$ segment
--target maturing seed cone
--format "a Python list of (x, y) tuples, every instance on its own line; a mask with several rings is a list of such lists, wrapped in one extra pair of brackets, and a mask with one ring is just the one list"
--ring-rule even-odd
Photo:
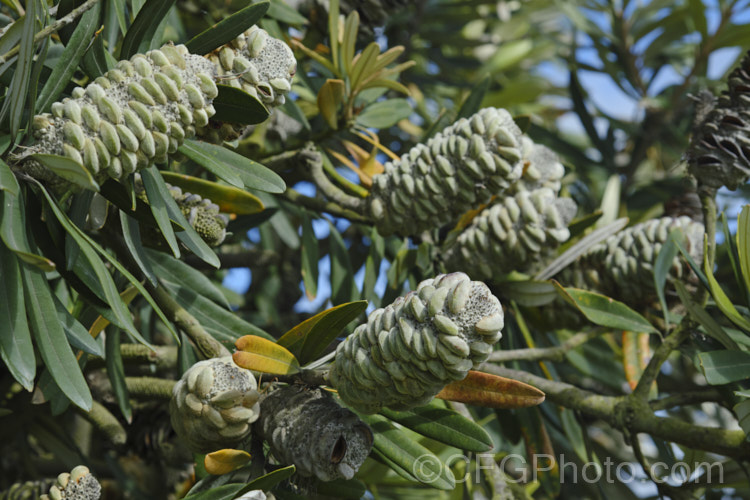
[[(593, 247), (570, 266), (562, 271), (556, 279), (565, 286), (570, 286), (596, 292), (630, 304), (651, 302), (655, 296), (654, 281), (654, 264), (661, 249), (671, 231), (679, 228), (686, 237), (686, 249), (697, 262), (702, 262), (704, 226), (686, 216), (676, 218), (666, 217), (650, 220), (625, 229)], [(678, 254), (672, 261), (669, 274), (670, 279), (683, 279), (691, 273), (690, 269)]]
[(59, 475), (55, 483), (46, 495), (42, 495), (41, 499), (46, 500), (98, 500), (101, 495), (101, 486), (97, 480), (90, 472), (86, 466), (80, 465), (74, 468), (70, 473), (63, 473)]
[(295, 464), (297, 473), (303, 476), (315, 476), (322, 481), (331, 481), (337, 479), (351, 479), (369, 454), (373, 444), (373, 434), (369, 427), (351, 411), (338, 405), (330, 394), (322, 389), (295, 385), (290, 385), (273, 391), (261, 401), (261, 416), (255, 428), (268, 443), (274, 456), (283, 464)]
[[(254, 26), (233, 40), (206, 56), (217, 67), (219, 83), (239, 88), (257, 98), (270, 110), (285, 103), (285, 95), (290, 91), (297, 64), (292, 51), (286, 43), (271, 36), (264, 30)], [(246, 126), (227, 123), (220, 124), (212, 122), (209, 126), (200, 128), (197, 133), (203, 140), (219, 144), (222, 140), (231, 140), (240, 136)]]
[(458, 236), (455, 241), (444, 253), (446, 266), (450, 269), (471, 271), (472, 275), (487, 279), (514, 271), (525, 272), (540, 266), (552, 255), (558, 246), (570, 237), (568, 225), (576, 213), (576, 204), (570, 198), (557, 198), (564, 170), (555, 153), (542, 146), (535, 145), (524, 136), (524, 173), (521, 179), (476, 216)]
[[(218, 92), (214, 81), (215, 69), (212, 63), (203, 57), (189, 53), (185, 46), (167, 44), (160, 49), (133, 56), (129, 61), (119, 61), (116, 67), (86, 86), (74, 89), (71, 96), (53, 104), (50, 113), (34, 116), (32, 128), (38, 142), (23, 152), (19, 160), (35, 153), (43, 153), (66, 156), (80, 162), (98, 181), (109, 177), (120, 179), (153, 163), (166, 163), (169, 154), (175, 153), (185, 139), (195, 135), (195, 128), (207, 125), (209, 119), (215, 112), (212, 103)], [(19, 167), (30, 175), (58, 187), (66, 187), (69, 183), (32, 159), (27, 159)]]
[(390, 306), (373, 311), (369, 316), (366, 324), (361, 325), (338, 346), (329, 376), (331, 383), (345, 403), (364, 413), (376, 413), (383, 407), (402, 410), (425, 405), (449, 383), (464, 379), (469, 371), (484, 362), (501, 336), (504, 319), (501, 304), (484, 283), (471, 280), (465, 273), (453, 273), (422, 281), (416, 290), (396, 299)]
[(508, 112), (502, 109), (484, 108), (468, 119), (463, 118), (434, 136), (425, 144), (418, 144), (396, 161), (386, 163), (384, 173), (374, 176), (371, 192), (367, 199), (370, 214), (381, 234), (412, 235), (441, 226), (505, 190), (520, 178), (522, 170), (521, 132)]
[[(219, 206), (215, 204), (209, 199), (204, 199), (199, 195), (191, 193), (185, 193), (178, 187), (167, 184), (170, 194), (175, 201), (188, 222), (208, 245), (214, 247), (220, 245), (226, 237), (226, 228), (229, 221), (227, 216), (220, 213)], [(136, 174), (135, 185), (136, 194), (147, 203), (147, 198), (143, 184), (139, 174)]]
[(215, 358), (199, 362), (192, 366), (175, 385), (170, 403), (170, 414), (172, 425), (177, 434), (191, 451), (198, 453), (207, 453), (221, 449), (234, 447), (248, 436), (251, 430), (250, 425), (258, 419), (260, 408), (256, 381), (251, 371), (237, 366), (233, 361), (231, 356)]
[(745, 183), (750, 177), (750, 52), (742, 60), (739, 66), (729, 76), (728, 89), (721, 94), (716, 105), (705, 117), (692, 138), (687, 154), (690, 173), (697, 178), (700, 184), (713, 188), (727, 187), (732, 190)]

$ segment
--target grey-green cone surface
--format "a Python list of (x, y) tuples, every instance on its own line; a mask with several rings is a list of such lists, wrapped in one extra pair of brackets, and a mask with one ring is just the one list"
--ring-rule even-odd
[[(218, 92), (214, 81), (215, 69), (212, 63), (203, 57), (188, 53), (186, 46), (166, 44), (162, 47), (117, 63), (116, 67), (86, 86), (73, 89), (72, 96), (52, 105), (51, 112), (35, 116), (33, 120), (33, 131), (37, 142), (22, 153), (20, 160), (35, 152), (66, 156), (78, 161), (99, 181), (109, 177), (120, 179), (152, 163), (165, 163), (168, 155), (175, 152), (185, 139), (195, 135), (195, 128), (205, 126), (215, 111), (211, 103)], [(64, 186), (69, 183), (32, 159), (27, 159), (20, 166), (26, 173), (56, 186)]]
[(191, 451), (198, 453), (207, 453), (224, 448), (233, 448), (251, 433), (250, 425), (258, 419), (260, 408), (256, 381), (251, 371), (237, 366), (233, 361), (231, 356), (215, 358), (199, 362), (192, 366), (175, 385), (170, 403), (170, 414), (172, 425), (177, 434)]
[(44, 500), (98, 500), (101, 495), (101, 486), (97, 480), (90, 472), (86, 466), (80, 465), (74, 468), (70, 473), (63, 473), (59, 475), (55, 483), (50, 489), (47, 495), (40, 497)]
[(494, 195), (503, 192), (521, 177), (521, 132), (506, 109), (485, 108), (469, 118), (463, 118), (437, 134), (426, 143), (417, 145), (399, 159), (385, 164), (383, 173), (374, 176), (371, 192), (367, 199), (369, 212), (381, 234), (411, 235), (439, 227), (480, 204), (485, 203)]
[(375, 413), (385, 406), (400, 411), (426, 404), (449, 383), (464, 379), (469, 371), (484, 362), (501, 336), (504, 319), (501, 304), (484, 283), (472, 280), (464, 273), (453, 273), (422, 281), (415, 290), (384, 308), (373, 311), (365, 324), (361, 325), (338, 346), (329, 376), (331, 383), (345, 403), (364, 413)]
[[(211, 53), (207, 57), (216, 67), (220, 83), (238, 88), (257, 98), (270, 110), (283, 104), (291, 86), (297, 65), (296, 60), (289, 46), (281, 40), (272, 37), (263, 29), (253, 26), (234, 40)], [(237, 138), (245, 127), (228, 123), (220, 124), (212, 124), (198, 130), (198, 135), (207, 141), (216, 143)]]
[(351, 411), (338, 405), (331, 394), (319, 388), (312, 388), (296, 385), (290, 385), (272, 391), (261, 401), (261, 417), (256, 425), (261, 435), (268, 443), (274, 456), (283, 464), (295, 464), (297, 473), (303, 476), (315, 476), (322, 481), (331, 481), (337, 479), (351, 479), (369, 454), (374, 443), (371, 429)]
[[(685, 236), (685, 248), (697, 262), (702, 262), (704, 225), (684, 216), (676, 218), (666, 217), (650, 220), (625, 229), (593, 247), (570, 266), (561, 272), (556, 279), (564, 285), (594, 291), (630, 304), (649, 302), (655, 297), (654, 266), (658, 255), (670, 232), (679, 228)], [(670, 279), (683, 279), (690, 275), (690, 268), (683, 262), (678, 254), (671, 263), (669, 274)]]
[(702, 121), (692, 139), (687, 154), (691, 174), (695, 176), (701, 184), (713, 188), (727, 187), (732, 190), (745, 183), (750, 177), (750, 53), (748, 53), (729, 77), (727, 90), (720, 95), (717, 104)]
[(572, 199), (557, 197), (561, 186), (560, 182), (564, 174), (564, 168), (555, 154), (544, 146), (536, 145), (524, 136), (524, 172), (522, 178), (477, 215), (457, 237), (454, 243), (445, 251), (446, 266), (451, 270), (465, 270), (482, 279), (487, 279), (513, 271), (523, 272), (542, 265), (546, 259), (552, 255), (558, 246), (569, 238), (568, 224), (575, 214), (576, 206)]
[[(225, 214), (221, 214), (218, 206), (209, 199), (204, 199), (200, 195), (181, 191), (179, 187), (167, 184), (170, 194), (175, 201), (188, 222), (208, 245), (214, 247), (220, 245), (226, 237), (226, 229), (228, 222), (228, 218)], [(136, 194), (144, 200), (148, 201), (140, 176), (137, 174), (135, 185)]]

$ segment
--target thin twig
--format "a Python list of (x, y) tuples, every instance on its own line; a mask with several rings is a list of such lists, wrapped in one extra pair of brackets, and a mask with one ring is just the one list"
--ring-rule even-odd
[(354, 223), (372, 224), (372, 222), (367, 218), (359, 214), (347, 209), (336, 203), (317, 198), (313, 198), (305, 196), (291, 188), (287, 188), (280, 196), (294, 203), (319, 212), (325, 212), (337, 217), (345, 218)]
[(335, 202), (343, 208), (350, 209), (358, 213), (362, 213), (364, 206), (362, 198), (349, 195), (332, 183), (324, 171), (323, 164), (323, 160), (319, 152), (312, 146), (308, 146), (301, 154), (303, 159), (309, 167), (309, 172), (318, 189), (327, 197)]
[(503, 363), (513, 361), (539, 361), (546, 360), (560, 362), (564, 360), (567, 352), (579, 346), (600, 334), (597, 330), (589, 332), (583, 332), (576, 334), (558, 346), (539, 348), (533, 348), (510, 350), (501, 350), (491, 353), (488, 359), (489, 362)]

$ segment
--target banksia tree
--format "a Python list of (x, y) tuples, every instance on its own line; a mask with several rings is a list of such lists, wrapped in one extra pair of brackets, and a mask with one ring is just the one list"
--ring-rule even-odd
[(498, 300), (483, 283), (474, 281), (462, 273), (453, 273), (422, 281), (415, 290), (382, 309), (377, 309), (369, 315), (367, 323), (361, 325), (337, 347), (336, 354), (330, 374), (330, 380), (344, 402), (361, 412), (375, 413), (383, 407), (407, 409), (426, 404), (448, 383), (465, 378), (469, 371), (484, 362), (501, 335), (503, 324), (503, 312)]

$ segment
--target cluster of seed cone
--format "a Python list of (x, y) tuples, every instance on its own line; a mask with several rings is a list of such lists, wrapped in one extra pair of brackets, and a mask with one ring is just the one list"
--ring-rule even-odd
[[(167, 184), (170, 194), (189, 223), (208, 245), (214, 247), (220, 245), (226, 237), (226, 229), (228, 222), (228, 217), (220, 212), (219, 206), (214, 203), (209, 199), (203, 199), (200, 195), (181, 191), (179, 187)], [(137, 195), (143, 200), (147, 201), (146, 193), (139, 175), (137, 175), (135, 185)]]
[[(220, 83), (238, 88), (259, 99), (269, 109), (285, 104), (285, 95), (291, 90), (292, 79), (296, 72), (296, 60), (290, 48), (283, 42), (270, 36), (262, 29), (254, 26), (230, 42), (207, 56), (216, 68)], [(215, 143), (240, 137), (244, 127), (228, 123), (221, 124), (212, 122), (209, 126), (198, 129), (198, 135), (204, 140)]]
[(521, 132), (507, 111), (495, 108), (485, 108), (469, 118), (463, 118), (434, 136), (425, 144), (418, 144), (398, 160), (386, 163), (384, 172), (373, 177), (372, 191), (368, 197), (370, 214), (381, 234), (412, 235), (441, 226), (467, 211), (489, 201), (492, 196), (507, 189), (520, 178), (522, 171), (521, 161), (522, 155)]
[[(561, 272), (557, 278), (564, 285), (593, 291), (629, 303), (643, 303), (652, 300), (655, 294), (654, 286), (654, 267), (658, 254), (672, 231), (679, 228), (685, 236), (685, 246), (690, 255), (698, 262), (702, 261), (704, 226), (688, 217), (684, 216), (676, 218), (666, 217), (650, 220), (625, 229), (593, 247), (570, 266)], [(685, 279), (690, 273), (690, 269), (678, 255), (672, 261), (669, 274), (670, 279)]]
[(733, 190), (747, 181), (750, 175), (750, 52), (742, 60), (739, 66), (730, 75), (728, 81), (728, 89), (721, 94), (716, 105), (705, 117), (693, 137), (687, 154), (690, 172), (697, 178), (700, 184), (713, 188), (727, 187)]
[(577, 205), (570, 198), (558, 198), (564, 169), (555, 153), (543, 146), (535, 144), (524, 136), (524, 172), (522, 178), (510, 189), (490, 203), (487, 207), (474, 217), (470, 223), (458, 236), (445, 255), (446, 266), (450, 269), (470, 270), (473, 275), (486, 279), (513, 271), (527, 271), (542, 264), (555, 250), (558, 246), (569, 238), (568, 224), (575, 214)]
[(396, 299), (390, 306), (373, 311), (369, 316), (366, 324), (361, 325), (338, 346), (329, 377), (332, 385), (345, 403), (364, 413), (374, 413), (386, 406), (400, 411), (426, 404), (449, 383), (464, 379), (469, 371), (485, 361), (500, 337), (504, 321), (501, 304), (484, 283), (472, 280), (464, 273), (453, 273), (422, 281), (416, 290)]
[(251, 430), (250, 425), (258, 419), (260, 408), (256, 381), (251, 371), (235, 365), (231, 356), (215, 358), (195, 363), (175, 385), (170, 403), (170, 414), (172, 425), (177, 434), (191, 451), (198, 453), (207, 453), (224, 448), (232, 448), (249, 435)]
[[(52, 105), (50, 113), (34, 116), (33, 129), (37, 143), (23, 153), (24, 157), (34, 153), (43, 153), (67, 156), (81, 163), (98, 180), (108, 177), (120, 179), (153, 163), (166, 163), (169, 154), (175, 153), (185, 139), (194, 136), (196, 127), (204, 127), (215, 112), (212, 103), (218, 92), (214, 79), (215, 69), (209, 61), (200, 56), (190, 54), (185, 46), (167, 44), (162, 47), (117, 63), (116, 67), (86, 86), (73, 89), (72, 96)], [(55, 185), (68, 183), (32, 159), (28, 159), (23, 166), (26, 173)]]
[(74, 468), (70, 473), (63, 473), (59, 475), (56, 481), (47, 494), (40, 497), (43, 500), (98, 500), (101, 495), (101, 486), (97, 480), (90, 472), (86, 466), (80, 465)]
[(298, 385), (290, 385), (273, 391), (261, 401), (261, 416), (256, 426), (262, 436), (268, 443), (274, 456), (283, 464), (294, 464), (299, 475), (310, 477), (315, 476), (322, 481), (331, 481), (337, 479), (351, 479), (369, 454), (373, 444), (373, 435), (369, 427), (352, 412), (338, 405), (329, 393), (318, 388), (310, 388)]

